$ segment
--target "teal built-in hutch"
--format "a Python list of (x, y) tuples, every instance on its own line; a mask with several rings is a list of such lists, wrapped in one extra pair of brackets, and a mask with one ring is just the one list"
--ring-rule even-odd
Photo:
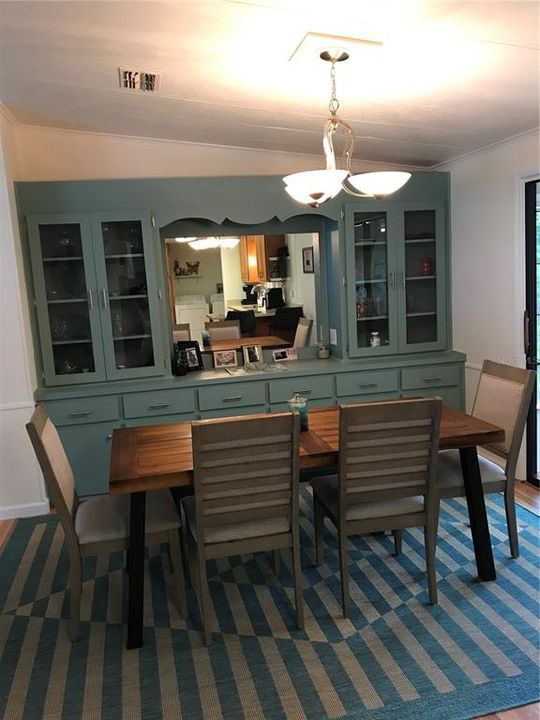
[[(415, 173), (407, 185), (387, 201), (353, 200), (344, 193), (316, 209), (298, 205), (286, 194), (280, 176), (116, 180), (20, 183), (16, 185), (39, 384), (34, 397), (44, 402), (60, 433), (75, 472), (78, 492), (83, 495), (107, 491), (111, 432), (115, 427), (282, 410), (293, 392), (304, 392), (312, 406), (427, 394), (439, 394), (448, 406), (464, 407), (464, 355), (452, 350), (450, 284), (449, 178), (447, 173)], [(315, 233), (314, 248), (318, 340), (331, 342), (331, 359), (317, 359), (315, 349), (306, 347), (285, 371), (235, 377), (210, 369), (174, 378), (170, 370), (171, 332), (168, 308), (164, 239), (173, 236), (290, 233)]]

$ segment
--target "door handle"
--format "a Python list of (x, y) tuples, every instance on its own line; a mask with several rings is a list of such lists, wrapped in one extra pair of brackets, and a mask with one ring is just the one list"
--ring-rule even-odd
[(525, 309), (523, 319), (523, 335), (524, 353), (526, 356), (529, 352), (530, 339), (529, 318), (529, 313)]
[(94, 309), (94, 305), (93, 294), (91, 289), (89, 289), (88, 292), (89, 309), (92, 310)]
[(103, 288), (101, 292), (102, 294), (102, 298), (103, 308), (106, 309), (107, 309), (107, 293), (105, 289)]

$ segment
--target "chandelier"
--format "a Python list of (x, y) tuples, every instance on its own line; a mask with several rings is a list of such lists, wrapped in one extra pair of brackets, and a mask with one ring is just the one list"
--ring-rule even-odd
[[(325, 122), (323, 132), (323, 148), (326, 161), (326, 169), (294, 173), (283, 178), (286, 192), (296, 201), (315, 207), (334, 197), (342, 190), (353, 197), (360, 198), (381, 198), (393, 193), (405, 185), (412, 175), (408, 172), (392, 171), (367, 172), (353, 175), (351, 165), (354, 146), (354, 133), (351, 125), (337, 115), (339, 104), (336, 93), (336, 63), (348, 60), (349, 54), (341, 50), (321, 52), (320, 58), (331, 63), (331, 78), (332, 90), (329, 106), (330, 116)], [(340, 127), (343, 131), (345, 138), (343, 151), (338, 168), (336, 161), (333, 140), (333, 136)]]

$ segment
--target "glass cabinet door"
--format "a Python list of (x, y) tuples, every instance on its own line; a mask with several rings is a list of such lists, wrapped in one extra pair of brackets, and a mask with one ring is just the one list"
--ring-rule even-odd
[(159, 341), (159, 313), (151, 227), (148, 219), (142, 216), (126, 218), (113, 217), (96, 220), (94, 227), (98, 239), (96, 255), (106, 361), (108, 378), (135, 377), (156, 374), (163, 371), (163, 357)]
[(349, 338), (350, 354), (364, 354), (389, 352), (395, 345), (395, 320), (394, 316), (395, 300), (395, 273), (391, 269), (393, 265), (388, 239), (388, 214), (386, 210), (377, 210), (353, 211), (348, 217), (348, 246), (352, 251), (349, 270), (349, 306), (351, 334)]
[(433, 349), (444, 346), (445, 340), (443, 307), (444, 303), (443, 253), (441, 243), (443, 230), (442, 211), (432, 205), (428, 208), (417, 207), (403, 210), (403, 269), (400, 273), (401, 302), (404, 318), (400, 340), (403, 347), (414, 349)]
[(45, 378), (48, 385), (86, 382), (105, 379), (104, 357), (102, 351), (99, 312), (97, 308), (96, 288), (90, 228), (83, 219), (63, 216), (55, 219), (33, 217), (29, 219), (30, 249)]

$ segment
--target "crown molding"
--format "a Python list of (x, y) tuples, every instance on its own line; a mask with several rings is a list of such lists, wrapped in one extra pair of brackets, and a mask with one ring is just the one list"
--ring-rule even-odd
[(481, 155), (497, 147), (519, 141), (530, 136), (536, 136), (539, 140), (540, 144), (540, 127), (537, 127), (530, 130), (525, 131), (466, 153), (456, 156), (456, 157), (434, 165), (429, 168), (430, 171), (447, 170), (452, 164), (477, 156)]

